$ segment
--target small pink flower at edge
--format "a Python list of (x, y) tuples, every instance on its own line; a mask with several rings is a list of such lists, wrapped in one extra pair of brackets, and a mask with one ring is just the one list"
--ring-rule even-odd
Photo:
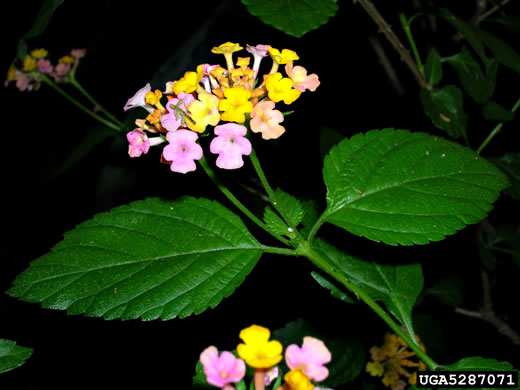
[(168, 132), (167, 137), (169, 144), (164, 147), (162, 155), (164, 159), (171, 162), (170, 168), (173, 172), (184, 173), (197, 170), (194, 160), (201, 160), (203, 153), (201, 146), (196, 143), (198, 136), (196, 133), (189, 130), (181, 129), (180, 130)]
[(147, 93), (151, 91), (151, 86), (148, 82), (144, 87), (137, 91), (133, 97), (128, 100), (124, 107), (124, 112), (135, 107), (142, 107), (146, 109), (150, 113), (154, 112), (154, 107), (153, 107), (145, 102), (145, 97)]
[(277, 139), (285, 132), (285, 128), (278, 124), (284, 120), (283, 114), (278, 110), (274, 110), (275, 104), (273, 101), (265, 100), (256, 105), (251, 112), (251, 117), (250, 126), (252, 131), (256, 133), (260, 132), (262, 134), (262, 138), (267, 140), (272, 139)]
[(211, 141), (210, 148), (211, 153), (219, 154), (216, 164), (219, 168), (226, 169), (236, 169), (242, 167), (244, 163), (241, 155), (249, 155), (252, 150), (251, 143), (244, 137), (247, 133), (247, 129), (245, 126), (234, 123), (227, 123), (227, 124), (216, 126), (214, 132), (217, 136)]
[(138, 129), (136, 129), (127, 133), (127, 139), (129, 143), (128, 153), (130, 157), (140, 157), (143, 153), (146, 154), (149, 152), (150, 143), (146, 134)]
[(217, 347), (211, 346), (203, 351), (200, 356), (200, 361), (203, 366), (207, 381), (211, 385), (221, 388), (225, 387), (228, 383), (237, 383), (244, 377), (246, 369), (245, 363), (242, 359), (238, 359), (231, 353), (227, 351), (223, 351), (219, 357)]
[(285, 69), (287, 74), (291, 79), (294, 83), (293, 88), (294, 88), (303, 92), (307, 89), (313, 92), (320, 84), (319, 77), (315, 74), (307, 75), (307, 71), (304, 67), (300, 66), (293, 66), (293, 62), (287, 62)]
[(67, 74), (71, 68), (69, 64), (61, 63), (59, 63), (55, 68), (55, 72), (56, 76), (63, 76)]
[(331, 354), (325, 345), (321, 340), (308, 336), (303, 338), (303, 344), (301, 348), (294, 344), (287, 347), (285, 354), (285, 359), (288, 367), (291, 369), (301, 368), (308, 377), (318, 382), (322, 381), (328, 377), (328, 369), (323, 365), (331, 361)]

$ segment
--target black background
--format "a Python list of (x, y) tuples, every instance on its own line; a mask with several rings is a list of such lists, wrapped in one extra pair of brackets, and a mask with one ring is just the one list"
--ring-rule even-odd
[[(305, 93), (291, 108), (297, 112), (285, 119), (286, 134), (277, 141), (257, 142), (256, 150), (273, 185), (305, 198), (324, 199), (325, 189), (321, 177), (322, 157), (319, 150), (319, 134), (323, 127), (335, 128), (346, 136), (371, 129), (391, 127), (438, 133), (421, 109), (417, 82), (360, 6), (342, 0), (338, 14), (326, 25), (298, 39), (283, 34), (252, 17), (238, 0), (215, 2), (159, 2), (138, 6), (124, 1), (67, 1), (58, 8), (45, 34), (30, 42), (32, 48), (47, 47), (54, 61), (74, 48), (88, 48), (76, 75), (79, 81), (110, 111), (124, 119), (124, 102), (149, 81), (160, 90), (166, 81), (175, 80), (200, 63), (224, 61), (209, 51), (225, 41), (254, 44), (260, 43), (295, 50), (300, 56), (299, 63), (320, 76), (321, 85), (315, 93)], [(131, 388), (188, 388), (199, 353), (211, 343), (222, 349), (234, 349), (241, 329), (255, 322), (274, 329), (302, 316), (331, 334), (342, 332), (365, 341), (367, 348), (381, 342), (387, 326), (364, 305), (346, 305), (334, 299), (310, 278), (311, 267), (304, 259), (265, 255), (235, 294), (200, 315), (161, 322), (117, 321), (71, 316), (1, 295), (0, 336), (34, 348), (34, 353), (24, 366), (0, 376), (0, 389)], [(173, 199), (181, 195), (205, 196), (228, 204), (201, 171), (185, 175), (175, 174), (159, 163), (158, 149), (141, 158), (130, 160), (126, 152), (127, 144), (123, 135), (101, 143), (89, 157), (66, 173), (54, 178), (53, 173), (95, 123), (44, 85), (38, 92), (19, 92), (12, 85), (2, 91), (2, 137), (3, 249), (0, 291), (6, 291), (15, 277), (62, 238), (63, 233), (91, 216), (121, 204), (151, 196)], [(475, 309), (481, 304), (480, 265), (475, 244), (475, 227), (470, 227), (453, 237), (426, 247), (390, 247), (361, 239), (327, 225), (321, 231), (357, 255), (391, 263), (422, 262), (426, 286), (449, 269), (464, 281), (465, 307)], [(424, 333), (444, 333), (444, 342), (426, 345), (433, 358), (447, 364), (466, 356), (480, 355), (509, 361), (519, 366), (519, 349), (488, 324), (454, 314), (451, 309), (427, 299), (414, 312), (435, 317)], [(519, 330), (517, 279), (519, 271), (505, 259), (492, 275), (495, 311)], [(16, 49), (17, 39), (29, 29), (39, 8), (39, 2), (9, 4), (4, 12), (2, 69), (7, 70)], [(454, 29), (440, 21), (436, 32), (425, 22), (414, 23), (414, 32), (424, 59), (429, 48), (435, 46), (443, 57), (457, 53), (463, 42), (453, 40)], [(518, 76), (501, 66), (497, 82), (496, 100), (509, 107), (517, 100)], [(479, 119), (478, 107), (466, 97), (465, 110), (473, 115), (469, 125), (470, 144), (476, 148), (495, 124)], [(250, 196), (238, 182), (259, 188), (248, 161), (240, 171), (222, 172), (222, 177), (239, 196)], [(398, 19), (398, 10), (411, 14), (421, 2), (403, 1), (377, 5), (404, 42)], [(486, 150), (488, 156), (499, 156), (506, 151), (519, 151), (514, 136), (517, 124), (506, 128)], [(518, 225), (518, 204), (503, 196), (490, 216), (491, 223), (506, 221)], [(379, 40), (400, 81), (403, 93), (398, 93), (383, 70), (368, 37)], [(467, 0), (454, 9), (451, 1), (435, 3), (448, 6), (461, 17), (470, 17), (474, 3)], [(260, 213), (262, 203), (252, 198), (248, 206)], [(447, 81), (457, 82), (455, 73), (445, 67)], [(353, 388), (371, 379), (364, 372)], [(261, 242), (272, 244), (270, 237), (258, 231)], [(511, 45), (518, 41), (518, 35), (509, 35)]]

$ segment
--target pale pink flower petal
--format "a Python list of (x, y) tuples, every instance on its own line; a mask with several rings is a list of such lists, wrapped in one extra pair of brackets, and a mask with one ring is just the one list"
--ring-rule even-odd
[(288, 62), (285, 68), (287, 75), (290, 77), (294, 84), (293, 86), (294, 88), (303, 92), (307, 89), (311, 91), (315, 91), (320, 84), (319, 77), (315, 74), (307, 75), (307, 70), (301, 66), (297, 66), (293, 67), (293, 62)]
[(161, 125), (169, 131), (175, 131), (182, 126), (183, 119), (182, 118), (183, 113), (176, 113), (173, 107), (177, 106), (185, 112), (187, 112), (187, 108), (191, 102), (193, 102), (195, 99), (192, 95), (181, 92), (177, 97), (172, 99), (167, 102), (166, 107), (168, 113), (161, 116)]
[(167, 136), (166, 136), (169, 143), (163, 150), (162, 154), (164, 159), (171, 162), (170, 169), (175, 172), (184, 173), (196, 170), (196, 165), (194, 160), (201, 160), (203, 153), (202, 148), (196, 142), (198, 135), (190, 130), (181, 129), (173, 132), (168, 132)]
[(71, 56), (75, 58), (77, 60), (83, 58), (86, 54), (86, 49), (84, 48), (80, 49), (74, 49), (70, 51)]
[(55, 72), (56, 76), (60, 77), (65, 75), (69, 72), (70, 68), (70, 66), (69, 64), (61, 63), (55, 67)]
[(223, 388), (230, 383), (236, 383), (241, 381), (245, 374), (246, 368), (244, 361), (242, 359), (238, 359), (231, 353), (227, 351), (223, 351), (219, 358), (217, 348), (211, 345), (200, 354), (200, 361), (203, 366), (207, 382), (212, 385), (221, 388)]
[(146, 154), (149, 152), (150, 143), (146, 134), (138, 129), (132, 131), (127, 133), (127, 139), (129, 143), (128, 153), (130, 157), (140, 157), (143, 153)]
[(280, 371), (277, 365), (268, 370), (264, 373), (264, 385), (266, 386), (270, 386), (273, 381), (277, 378), (278, 378)]
[(293, 344), (287, 347), (285, 355), (285, 359), (288, 367), (291, 369), (301, 368), (308, 377), (318, 382), (322, 381), (328, 377), (328, 369), (322, 365), (331, 361), (331, 354), (325, 345), (321, 340), (308, 336), (309, 337), (304, 337), (303, 344), (301, 348)]
[(210, 151), (215, 154), (219, 154), (216, 164), (219, 168), (226, 169), (236, 169), (242, 167), (244, 163), (241, 155), (249, 155), (252, 149), (251, 144), (245, 137), (247, 130), (245, 126), (234, 123), (227, 123), (227, 124), (216, 126), (214, 130), (217, 137), (212, 140), (210, 146)]
[(150, 113), (154, 112), (154, 107), (146, 103), (145, 100), (146, 94), (151, 91), (151, 86), (148, 82), (145, 86), (138, 91), (136, 93), (133, 97), (128, 100), (124, 107), (124, 112), (135, 107), (142, 107)]
[(250, 126), (252, 131), (256, 133), (260, 132), (262, 134), (262, 138), (267, 140), (271, 139), (275, 139), (281, 136), (285, 132), (285, 128), (278, 124), (284, 120), (283, 114), (279, 110), (274, 110), (275, 104), (273, 101), (265, 100), (256, 105), (251, 112), (251, 117)]

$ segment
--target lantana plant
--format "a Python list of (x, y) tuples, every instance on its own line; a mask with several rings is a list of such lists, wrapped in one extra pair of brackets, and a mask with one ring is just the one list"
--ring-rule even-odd
[[(387, 128), (362, 132), (337, 142), (323, 158), (323, 180), (327, 191), (322, 204), (296, 198), (268, 180), (254, 148), (263, 142), (273, 143), (291, 130), (284, 118), (297, 109), (302, 93), (318, 91), (320, 77), (300, 65), (297, 52), (263, 44), (249, 45), (227, 42), (213, 48), (209, 63), (202, 63), (154, 88), (148, 83), (133, 94), (122, 107), (124, 111), (137, 110), (140, 116), (130, 128), (98, 104), (77, 81), (75, 75), (83, 50), (75, 50), (53, 65), (46, 50), (35, 49), (8, 69), (7, 84), (14, 82), (18, 89), (29, 92), (46, 83), (79, 108), (117, 134), (126, 133), (128, 155), (135, 159), (160, 148), (160, 161), (174, 173), (187, 174), (201, 168), (223, 194), (223, 202), (203, 198), (183, 197), (178, 199), (148, 198), (97, 215), (66, 234), (64, 240), (17, 277), (7, 294), (31, 302), (41, 302), (43, 306), (106, 319), (167, 320), (205, 312), (233, 293), (264, 254), (306, 258), (315, 266), (311, 276), (334, 297), (346, 303), (364, 302), (390, 329), (382, 346), (369, 349), (371, 360), (353, 367), (357, 376), (365, 367), (365, 377), (394, 390), (415, 385), (419, 371), (512, 371), (512, 364), (476, 356), (439, 364), (422, 341), (412, 312), (424, 287), (423, 267), (414, 258), (413, 262), (394, 263), (362, 259), (350, 252), (349, 239), (341, 240), (344, 230), (362, 240), (391, 245), (422, 245), (441, 240), (486, 218), (500, 192), (510, 186), (511, 179), (494, 163), (479, 155), (504, 126), (502, 121), (475, 150), (437, 135)], [(335, 345), (313, 336), (304, 337), (300, 344), (290, 343), (285, 349), (263, 326), (253, 325), (240, 331), (236, 353), (209, 346), (200, 355), (199, 371), (203, 371), (205, 384), (226, 390), (244, 390), (248, 379), (255, 390), (310, 390), (329, 385), (334, 363), (364, 355), (365, 345), (357, 344), (357, 354), (333, 353)], [(509, 59), (512, 50), (500, 43), (495, 58), (488, 59), (484, 44), (494, 53), (496, 40), (483, 33), (481, 40), (475, 38), (477, 29), (464, 24), (443, 10), (444, 18), (466, 33), (486, 68), (485, 73), (467, 51), (443, 59), (434, 51), (424, 68), (409, 28), (412, 19), (401, 18), (415, 56), (415, 62), (369, 0), (359, 1), (399, 52), (419, 82), (421, 103), (435, 126), (469, 145), (460, 89), (451, 85), (439, 90), (443, 62), (452, 62), (461, 76), (462, 83), (477, 103), (485, 102), (484, 114), (509, 121), (520, 105), (519, 99), (508, 112), (490, 101), (499, 62), (518, 70), (518, 61)], [(263, 215), (253, 211), (219, 177), (223, 170), (247, 169), (258, 177), (261, 187), (258, 202), (264, 201)], [(488, 304), (480, 316), (504, 330), (513, 341), (519, 336), (499, 322)], [(504, 249), (492, 233), (479, 237), (484, 250)], [(61, 87), (71, 83), (95, 108), (87, 108)], [(322, 227), (327, 224), (340, 228), (334, 232), (340, 240), (329, 240)], [(472, 87), (475, 79), (485, 79), (482, 89)], [(489, 281), (483, 276), (483, 284), (489, 291)], [(293, 299), (298, 299), (295, 289), (289, 291)]]

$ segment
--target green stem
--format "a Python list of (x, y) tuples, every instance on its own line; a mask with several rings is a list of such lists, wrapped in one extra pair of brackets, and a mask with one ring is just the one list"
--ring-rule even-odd
[(272, 247), (268, 246), (264, 246), (263, 248), (264, 252), (269, 253), (282, 255), (291, 256), (300, 256), (300, 254), (297, 250), (293, 249), (285, 248)]
[(98, 107), (100, 111), (106, 115), (109, 119), (122, 128), (125, 125), (119, 119), (109, 112), (94, 99), (79, 83), (73, 76), (70, 81), (70, 83), (80, 91), (94, 106)]
[(254, 168), (262, 184), (266, 191), (270, 201), (272, 202), (273, 201), (275, 196), (274, 192), (267, 179), (264, 173), (257, 156), (255, 151), (253, 147), (252, 148), (250, 158)]
[(117, 125), (103, 118), (92, 111), (83, 105), (71, 96), (49, 78), (45, 75), (41, 75), (41, 81), (52, 87), (55, 90), (61, 95), (74, 105), (86, 113), (90, 116), (109, 128), (118, 132), (120, 131), (120, 127)]
[(324, 213), (323, 213), (313, 226), (310, 232), (309, 233), (307, 240), (311, 244), (316, 234), (319, 229), (323, 224), (325, 221)]
[(308, 242), (302, 242), (297, 249), (297, 252), (306, 257), (319, 268), (333, 277), (364, 302), (380, 317), (397, 335), (403, 339), (406, 343), (418, 356), (430, 370), (435, 370), (439, 365), (428, 356), (401, 328), (384, 309), (383, 309), (367, 294), (361, 289), (350, 282), (344, 274), (336, 270), (333, 264), (330, 263), (318, 253), (312, 249)]
[[(488, 136), (479, 147), (477, 150), (477, 154), (480, 154), (482, 151), (489, 143), (501, 130), (504, 124), (505, 123), (501, 122), (494, 128)], [(520, 104), (520, 98), (519, 98), (511, 110), (513, 113), (519, 108)]]
[(241, 211), (253, 222), (262, 229), (286, 245), (289, 245), (289, 241), (284, 238), (276, 233), (270, 230), (267, 226), (244, 206), (228, 189), (218, 178), (215, 173), (212, 169), (208, 164), (204, 156), (198, 161), (206, 173), (224, 195)]
[(423, 75), (424, 73), (424, 67), (420, 58), (420, 57), (415, 41), (411, 32), (410, 23), (411, 25), (411, 20), (407, 20), (405, 14), (404, 16), (404, 12), (399, 14), (401, 24), (405, 33), (407, 37), (417, 64), (419, 70)]

